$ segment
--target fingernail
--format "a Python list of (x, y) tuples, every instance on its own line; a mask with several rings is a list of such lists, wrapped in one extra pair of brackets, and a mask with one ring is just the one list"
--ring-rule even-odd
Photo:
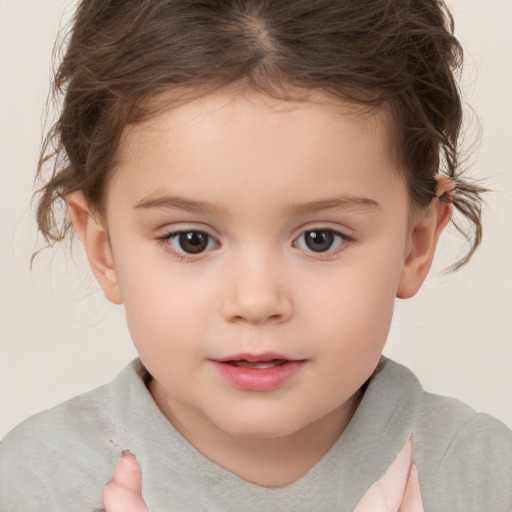
[(126, 449), (121, 452), (121, 457), (124, 457), (128, 455), (131, 455), (132, 453), (131, 451)]

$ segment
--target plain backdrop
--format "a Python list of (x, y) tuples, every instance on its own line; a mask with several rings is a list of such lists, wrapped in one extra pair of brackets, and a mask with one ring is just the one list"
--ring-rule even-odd
[[(71, 254), (62, 249), (42, 251), (30, 271), (30, 255), (44, 243), (37, 238), (31, 198), (36, 163), (43, 130), (43, 115), (49, 83), (51, 54), (60, 19), (69, 15), (75, 2), (62, 0), (0, 0), (0, 343), (0, 437), (27, 416), (108, 381), (136, 355), (124, 323), (122, 308), (108, 304), (94, 281), (79, 250)], [(512, 0), (449, 0), (458, 24), (456, 31), (466, 51), (466, 64), (462, 82), (465, 100), (472, 105), (474, 112), (468, 110), (468, 142), (476, 132), (475, 114), (479, 117), (483, 135), (470, 163), (472, 176), (483, 179), (494, 192), (489, 194), (485, 217), (485, 235), (483, 244), (469, 265), (454, 275), (444, 275), (440, 272), (458, 256), (461, 242), (452, 229), (443, 239), (432, 272), (420, 293), (409, 301), (397, 301), (396, 313), (385, 354), (410, 367), (429, 391), (458, 397), (478, 410), (488, 412), (512, 426), (512, 167), (510, 153), (512, 142), (512, 58)]]

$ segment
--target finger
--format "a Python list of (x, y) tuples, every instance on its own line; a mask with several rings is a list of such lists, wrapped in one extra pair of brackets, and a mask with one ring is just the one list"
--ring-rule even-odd
[(142, 475), (140, 467), (134, 454), (127, 451), (122, 454), (122, 456), (114, 471), (113, 477), (113, 481), (120, 486), (125, 488), (135, 494), (142, 495)]
[(147, 509), (142, 498), (142, 476), (140, 468), (134, 455), (127, 452), (122, 457), (115, 469), (112, 481), (107, 484), (103, 493), (103, 499), (105, 512), (147, 512)]
[(103, 492), (103, 503), (105, 512), (147, 512), (147, 509), (141, 496), (134, 493), (119, 485), (112, 481), (113, 482), (108, 483)]

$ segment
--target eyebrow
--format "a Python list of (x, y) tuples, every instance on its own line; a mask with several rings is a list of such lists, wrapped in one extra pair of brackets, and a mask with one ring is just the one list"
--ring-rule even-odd
[(209, 202), (190, 199), (179, 196), (160, 195), (162, 196), (148, 197), (143, 199), (135, 204), (135, 209), (178, 209), (196, 213), (210, 214), (211, 213), (218, 213), (225, 210)]
[(304, 203), (292, 203), (286, 206), (285, 211), (290, 214), (304, 214), (327, 210), (372, 210), (381, 208), (380, 204), (372, 198), (344, 195), (324, 200), (316, 201), (312, 201)]
[[(373, 199), (369, 198), (347, 195), (316, 201), (311, 201), (303, 203), (291, 203), (286, 206), (284, 212), (290, 215), (297, 214), (304, 214), (327, 210), (340, 210), (344, 209), (359, 210), (367, 210), (380, 209), (379, 203)], [(208, 214), (215, 213), (226, 213), (225, 209), (211, 203), (204, 201), (195, 200), (178, 196), (160, 195), (162, 196), (147, 197), (136, 203), (134, 207), (141, 210), (154, 209), (178, 209), (196, 213)]]

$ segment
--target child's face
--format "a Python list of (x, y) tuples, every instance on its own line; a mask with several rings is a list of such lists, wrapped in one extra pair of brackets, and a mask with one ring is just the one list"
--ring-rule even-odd
[(414, 243), (406, 187), (390, 158), (385, 118), (380, 114), (370, 118), (342, 113), (325, 103), (292, 103), (264, 98), (255, 94), (235, 98), (221, 92), (175, 109), (127, 132), (121, 150), (119, 167), (108, 188), (106, 216), (114, 266), (97, 274), (109, 298), (125, 305), (129, 328), (140, 357), (154, 379), (151, 390), (160, 407), (177, 426), (193, 422), (236, 436), (273, 437), (291, 434), (318, 420), (349, 416), (352, 397), (374, 370), (386, 341), (396, 295), (410, 292), (408, 268)]

